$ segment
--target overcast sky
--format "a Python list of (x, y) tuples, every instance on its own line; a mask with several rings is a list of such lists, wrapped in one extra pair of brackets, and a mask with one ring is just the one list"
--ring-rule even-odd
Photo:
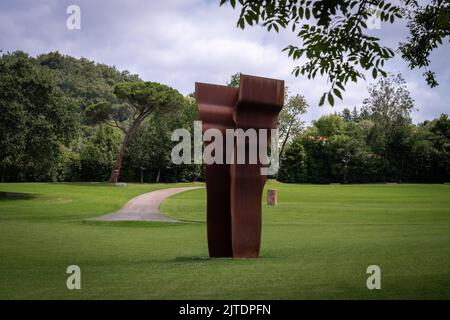
[[(239, 72), (285, 80), (291, 92), (305, 95), (310, 106), (308, 113), (304, 118), (307, 122), (321, 115), (341, 110), (346, 107), (360, 106), (367, 93), (368, 81), (349, 86), (343, 99), (334, 107), (318, 107), (318, 102), (322, 93), (328, 89), (326, 79), (309, 80), (292, 76), (291, 71), (296, 65), (282, 50), (287, 44), (296, 44), (296, 37), (287, 30), (277, 33), (269, 33), (261, 27), (246, 28), (244, 31), (235, 27), (239, 12), (231, 9), (229, 5), (219, 7), (219, 1), (209, 0), (121, 0), (98, 1), (92, 0), (0, 0), (0, 49), (4, 51), (22, 50), (34, 55), (56, 50), (76, 57), (83, 57), (138, 74), (144, 80), (161, 82), (172, 86), (185, 94), (193, 92), (195, 81), (225, 84), (233, 73)], [(423, 70), (410, 71), (403, 60), (397, 57), (386, 66), (389, 72), (402, 72), (419, 110), (413, 113), (414, 122), (436, 117), (443, 113), (449, 113), (450, 100), (449, 89), (450, 71), (449, 64), (450, 48), (447, 44), (433, 53), (431, 69), (437, 73), (440, 87), (432, 89), (427, 86), (422, 76)], [(379, 30), (374, 30), (373, 34), (383, 39), (385, 44), (394, 47), (408, 35), (404, 23), (393, 25), (383, 24)], [(74, 4), (81, 8), (81, 30), (70, 30), (66, 28), (67, 7)]]

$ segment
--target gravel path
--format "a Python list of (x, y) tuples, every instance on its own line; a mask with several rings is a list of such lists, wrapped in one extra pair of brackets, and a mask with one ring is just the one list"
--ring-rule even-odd
[(182, 187), (178, 188), (173, 188), (163, 189), (147, 193), (134, 198), (127, 203), (122, 209), (117, 212), (108, 214), (95, 219), (97, 220), (108, 221), (155, 221), (174, 222), (178, 222), (178, 220), (165, 216), (160, 213), (160, 205), (165, 199), (175, 194), (189, 190), (199, 189), (203, 187)]

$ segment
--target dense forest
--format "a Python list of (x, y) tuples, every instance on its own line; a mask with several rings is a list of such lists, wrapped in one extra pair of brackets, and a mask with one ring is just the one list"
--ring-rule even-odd
[(436, 119), (414, 125), (411, 120), (411, 113), (414, 109), (414, 103), (403, 79), (400, 75), (395, 76), (391, 75), (370, 86), (368, 92), (369, 97), (365, 99), (361, 109), (344, 109), (342, 113), (323, 116), (295, 137), (282, 156), (282, 165), (277, 179), (287, 182), (335, 183), (392, 182), (450, 182), (450, 120), (446, 114)]
[[(23, 52), (3, 53), (0, 59), (0, 173), (2, 182), (13, 181), (108, 181), (124, 137), (124, 130), (111, 124), (124, 120), (120, 107), (113, 121), (93, 123), (89, 118), (92, 106), (123, 105), (117, 88), (128, 88), (127, 84), (144, 83), (138, 76), (103, 64), (98, 64), (83, 58), (79, 59), (55, 52), (32, 57)], [(304, 97), (298, 94), (286, 97), (286, 104), (279, 121), (281, 158), (281, 166), (277, 179), (284, 182), (339, 183), (378, 182), (450, 182), (450, 120), (446, 115), (418, 124), (412, 124), (411, 115), (415, 107), (401, 75), (392, 75), (370, 86), (366, 99), (361, 107), (321, 117), (305, 128), (300, 120), (307, 107)], [(184, 127), (192, 131), (193, 121), (198, 117), (194, 96), (182, 96), (183, 102), (172, 112), (153, 112), (140, 124), (126, 149), (120, 176), (120, 181), (168, 182), (202, 180), (203, 168), (199, 165), (173, 165), (170, 160), (171, 148), (176, 143), (169, 140), (173, 129)], [(178, 96), (178, 92), (172, 88), (167, 94)], [(235, 74), (228, 85), (235, 85)]]
[[(1, 181), (108, 181), (124, 135), (120, 129), (103, 123), (92, 125), (86, 118), (86, 111), (91, 105), (102, 102), (118, 103), (114, 88), (119, 84), (129, 82), (143, 82), (138, 76), (103, 64), (97, 64), (84, 58), (78, 59), (55, 52), (34, 57), (22, 52), (4, 53), (0, 60), (0, 169)], [(185, 103), (174, 112), (155, 112), (141, 124), (128, 147), (122, 168), (121, 181), (190, 181), (201, 177), (200, 166), (174, 166), (170, 160), (170, 152), (173, 144), (170, 140), (171, 131), (181, 127), (191, 129), (197, 116), (195, 102), (192, 97), (184, 97)]]

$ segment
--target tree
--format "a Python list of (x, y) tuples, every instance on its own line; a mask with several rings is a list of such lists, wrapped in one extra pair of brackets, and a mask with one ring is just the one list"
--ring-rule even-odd
[(227, 86), (234, 87), (239, 87), (240, 83), (240, 74), (239, 72), (232, 75), (229, 82), (227, 82)]
[(278, 122), (279, 138), (281, 145), (280, 150), (280, 154), (283, 154), (287, 143), (294, 137), (299, 134), (303, 123), (300, 119), (300, 116), (307, 112), (308, 105), (304, 96), (297, 94), (293, 96), (288, 96), (289, 92), (286, 87), (286, 101), (284, 106), (278, 117)]
[(111, 168), (116, 158), (123, 136), (122, 132), (116, 128), (111, 127), (104, 124), (100, 124), (91, 138), (84, 141), (80, 151), (80, 169), (79, 178), (83, 181), (106, 181), (109, 177)]
[(57, 161), (63, 150), (78, 133), (79, 125), (79, 120), (76, 106), (73, 100), (64, 95), (53, 80), (51, 73), (47, 70), (40, 68), (35, 59), (22, 52), (6, 53), (0, 57), (0, 172), (2, 181), (51, 180), (58, 180), (57, 172), (58, 168)]
[(343, 133), (344, 129), (344, 121), (340, 116), (331, 114), (333, 115), (326, 115), (321, 117), (317, 120), (313, 121), (313, 124), (317, 131), (318, 136), (326, 138)]
[(288, 146), (282, 158), (279, 179), (284, 182), (302, 182), (325, 183), (335, 182), (348, 183), (377, 181), (379, 169), (379, 158), (371, 152), (369, 147), (366, 143), (366, 124), (352, 121), (344, 121), (339, 115), (326, 115), (313, 122), (313, 124), (293, 140)]
[[(323, 105), (326, 98), (329, 104), (334, 105), (335, 96), (342, 99), (342, 93), (349, 81), (356, 82), (360, 79), (365, 79), (365, 73), (370, 71), (374, 79), (387, 74), (383, 68), (386, 61), (394, 57), (394, 50), (380, 45), (380, 38), (370, 36), (368, 19), (373, 18), (392, 23), (397, 19), (406, 16), (411, 35), (407, 42), (400, 45), (403, 58), (408, 61), (411, 68), (427, 66), (430, 52), (449, 36), (449, 0), (434, 0), (424, 8), (417, 5), (417, 1), (403, 0), (400, 5), (393, 1), (375, 0), (318, 0), (314, 1), (300, 0), (265, 0), (261, 1), (247, 0), (240, 0), (241, 10), (237, 25), (243, 29), (248, 25), (261, 24), (269, 31), (273, 30), (278, 32), (280, 28), (291, 27), (301, 42), (300, 46), (289, 45), (284, 49), (293, 60), (298, 60), (303, 56), (307, 62), (291, 71), (295, 76), (304, 75), (311, 79), (319, 75), (326, 75), (330, 84), (330, 89), (322, 95), (319, 104)], [(426, 72), (427, 82), (432, 86), (436, 85), (433, 73)], [(237, 0), (221, 0), (220, 5), (229, 2), (234, 9)], [(401, 14), (409, 9), (409, 15)]]
[(369, 98), (365, 99), (363, 103), (363, 110), (373, 122), (374, 124), (370, 134), (370, 139), (372, 146), (377, 153), (381, 153), (383, 158), (385, 171), (385, 178), (389, 167), (390, 146), (396, 133), (402, 127), (411, 123), (410, 113), (414, 108), (414, 102), (406, 86), (405, 81), (399, 73), (397, 76), (390, 75), (389, 77), (380, 79), (375, 85), (369, 86)]
[[(133, 81), (141, 81), (137, 75), (130, 74), (128, 71), (120, 71), (113, 67), (91, 61), (85, 58), (77, 58), (62, 54), (58, 52), (51, 52), (37, 56), (36, 60), (43, 69), (47, 69), (51, 74), (56, 83), (65, 95), (75, 100), (81, 112), (89, 106), (97, 102), (107, 101), (116, 103), (117, 99), (114, 94), (114, 85), (124, 82)], [(82, 118), (85, 115), (81, 113)]]
[[(410, 34), (406, 41), (401, 43), (399, 48), (403, 58), (408, 61), (410, 69), (417, 68), (427, 68), (430, 62), (429, 57), (432, 51), (442, 44), (450, 34), (450, 1), (446, 0), (433, 0), (425, 5), (419, 5), (418, 1), (406, 0), (405, 2), (410, 5), (406, 13), (408, 20), (408, 26)], [(438, 85), (434, 72), (427, 70), (424, 74), (426, 80), (429, 86), (434, 87)]]
[(172, 112), (176, 110), (185, 103), (184, 97), (176, 90), (168, 86), (153, 82), (125, 82), (115, 86), (114, 93), (121, 103), (115, 104), (108, 102), (102, 102), (89, 106), (86, 111), (86, 115), (89, 121), (94, 124), (103, 123), (118, 128), (125, 134), (119, 152), (112, 170), (110, 181), (115, 184), (119, 178), (123, 160), (126, 150), (139, 126), (148, 116), (155, 112)]
[(450, 182), (450, 120), (448, 116), (443, 114), (437, 119), (433, 121), (429, 124), (429, 129), (432, 134), (431, 138), (431, 142), (435, 151), (434, 156), (433, 166), (435, 170), (435, 181), (444, 182)]
[(293, 183), (306, 182), (305, 161), (305, 151), (301, 140), (297, 138), (295, 139), (287, 145), (285, 152), (281, 154), (281, 165), (277, 177), (277, 179), (284, 182)]
[[(127, 155), (125, 158), (123, 168), (123, 175), (127, 179), (135, 181), (142, 180), (160, 182), (191, 181), (196, 179), (199, 175), (199, 166), (194, 164), (190, 165), (174, 165), (171, 161), (171, 151), (176, 142), (171, 141), (171, 134), (175, 129), (184, 128), (188, 130), (193, 134), (193, 123), (197, 118), (197, 109), (194, 98), (189, 97), (185, 97), (186, 103), (175, 113), (169, 113), (155, 112), (141, 125), (129, 147)], [(140, 169), (145, 167), (145, 172)]]

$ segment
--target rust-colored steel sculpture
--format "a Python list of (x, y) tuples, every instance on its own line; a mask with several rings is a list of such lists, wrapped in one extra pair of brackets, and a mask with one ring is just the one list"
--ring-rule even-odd
[[(262, 221), (261, 209), (263, 188), (268, 176), (261, 175), (262, 164), (258, 160), (256, 164), (236, 164), (232, 164), (231, 177), (231, 203), (232, 225), (232, 239), (233, 257), (244, 258), (255, 258), (259, 256)], [(241, 74), (238, 101), (233, 110), (233, 118), (237, 128), (248, 129), (275, 129), (277, 125), (277, 117), (283, 106), (284, 94), (284, 81), (251, 76)], [(250, 148), (258, 149), (260, 143), (258, 134), (256, 147), (251, 145), (246, 140), (246, 157)]]
[[(225, 152), (224, 154), (223, 164), (205, 164), (205, 172), (207, 195), (207, 232), (209, 255), (211, 257), (233, 257), (232, 249), (231, 236), (230, 185), (231, 181), (230, 172), (230, 165), (225, 162)], [(202, 128), (203, 132), (211, 128), (219, 129), (225, 136), (225, 130), (229, 128), (234, 128), (233, 113), (233, 106), (236, 104), (238, 96), (238, 88), (200, 83), (196, 83), (196, 98), (199, 111), (199, 118), (202, 122)], [(225, 149), (225, 140), (223, 148)]]
[[(251, 145), (249, 140), (245, 140), (246, 164), (236, 164), (237, 147), (235, 142), (234, 163), (230, 165), (226, 164), (225, 160), (226, 153), (224, 152), (224, 164), (205, 164), (205, 171), (207, 194), (207, 225), (209, 256), (214, 257), (256, 258), (259, 256), (261, 233), (261, 211), (262, 193), (267, 177), (261, 174), (262, 163), (258, 160), (255, 164), (248, 163), (248, 156), (250, 148), (259, 148), (260, 140), (256, 140), (256, 145)], [(277, 124), (277, 117), (283, 106), (284, 92), (284, 81), (241, 74), (239, 89), (235, 88), (210, 84), (196, 83), (196, 97), (199, 110), (199, 117), (203, 124), (203, 131), (212, 128), (220, 129), (224, 134), (226, 129), (270, 129), (275, 129)]]

